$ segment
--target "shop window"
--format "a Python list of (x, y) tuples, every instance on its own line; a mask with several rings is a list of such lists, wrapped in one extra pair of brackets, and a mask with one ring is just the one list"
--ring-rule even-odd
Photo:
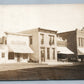
[(29, 36), (30, 45), (32, 45), (32, 36)]
[(23, 59), (28, 59), (28, 54), (23, 54)]
[(47, 59), (50, 59), (50, 50), (51, 49), (47, 48)]
[(14, 53), (13, 52), (9, 52), (8, 57), (8, 59), (14, 59)]
[(53, 59), (55, 59), (55, 48), (52, 48), (53, 54)]
[(2, 53), (2, 58), (4, 58), (5, 57), (5, 53)]

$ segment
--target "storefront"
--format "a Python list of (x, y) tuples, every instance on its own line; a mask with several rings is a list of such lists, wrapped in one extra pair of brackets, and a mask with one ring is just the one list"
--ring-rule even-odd
[(22, 63), (26, 62), (27, 63), (28, 62), (30, 58), (32, 53), (34, 53), (32, 49), (30, 48), (29, 43), (29, 37), (27, 35), (15, 33), (7, 33), (6, 31), (6, 36), (7, 44), (5, 44), (7, 47), (8, 51), (6, 52), (9, 53), (5, 56), (8, 57), (6, 59), (6, 63), (18, 63), (16, 62), (21, 63), (24, 62)]
[(11, 60), (12, 59), (16, 61), (17, 62), (28, 62), (30, 57), (33, 52), (31, 48), (30, 47), (25, 45), (26, 46), (20, 45), (12, 45), (8, 46), (9, 50), (8, 59)]
[(78, 60), (82, 62), (84, 61), (84, 47), (80, 47), (82, 48), (78, 48)]
[(69, 60), (73, 55), (74, 53), (66, 47), (57, 47), (58, 57), (58, 61), (69, 61)]

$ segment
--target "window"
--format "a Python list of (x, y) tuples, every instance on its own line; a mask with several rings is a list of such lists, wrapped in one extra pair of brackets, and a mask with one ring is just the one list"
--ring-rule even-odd
[(81, 45), (83, 48), (83, 38), (81, 38)]
[(50, 39), (49, 41), (49, 45), (54, 45), (54, 36), (53, 35), (49, 35)]
[(79, 44), (78, 45), (82, 47), (84, 47), (84, 38), (80, 38), (79, 36), (78, 40)]
[(32, 45), (32, 36), (29, 37), (30, 45)]
[(5, 57), (5, 53), (2, 53), (2, 58), (4, 58)]
[(51, 49), (47, 48), (47, 59), (50, 59), (50, 50)]
[(78, 38), (79, 45), (80, 47), (80, 38)]
[(7, 39), (5, 39), (5, 44), (7, 44)]
[(41, 44), (44, 44), (44, 34), (40, 34), (41, 36)]
[(0, 38), (0, 44), (7, 44), (7, 38), (3, 36), (3, 37)]
[(14, 53), (13, 52), (9, 52), (8, 57), (8, 59), (14, 59)]
[(23, 54), (23, 59), (28, 59), (28, 54)]
[(52, 48), (53, 52), (53, 59), (55, 59), (55, 48)]
[(52, 37), (53, 41), (52, 39), (52, 44), (54, 44), (54, 36)]
[(0, 44), (2, 44), (2, 38), (0, 38)]
[(52, 45), (52, 40), (50, 35), (49, 45)]
[(4, 37), (1, 37), (0, 40), (0, 44), (4, 44)]

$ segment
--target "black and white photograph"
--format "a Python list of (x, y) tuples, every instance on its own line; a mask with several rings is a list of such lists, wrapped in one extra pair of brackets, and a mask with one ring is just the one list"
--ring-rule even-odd
[(28, 4), (24, 5), (0, 5), (0, 80), (48, 80), (84, 80), (84, 4)]

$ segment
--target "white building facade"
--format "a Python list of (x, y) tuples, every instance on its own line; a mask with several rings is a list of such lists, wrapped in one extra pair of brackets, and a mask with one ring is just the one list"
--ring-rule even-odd
[(21, 34), (13, 33), (6, 33), (8, 32), (4, 33), (5, 35), (0, 38), (1, 39), (0, 48), (0, 63), (18, 63), (16, 62), (21, 63), (27, 63), (28, 62), (30, 57), (33, 52), (33, 51), (29, 46), (29, 37), (30, 36)]

